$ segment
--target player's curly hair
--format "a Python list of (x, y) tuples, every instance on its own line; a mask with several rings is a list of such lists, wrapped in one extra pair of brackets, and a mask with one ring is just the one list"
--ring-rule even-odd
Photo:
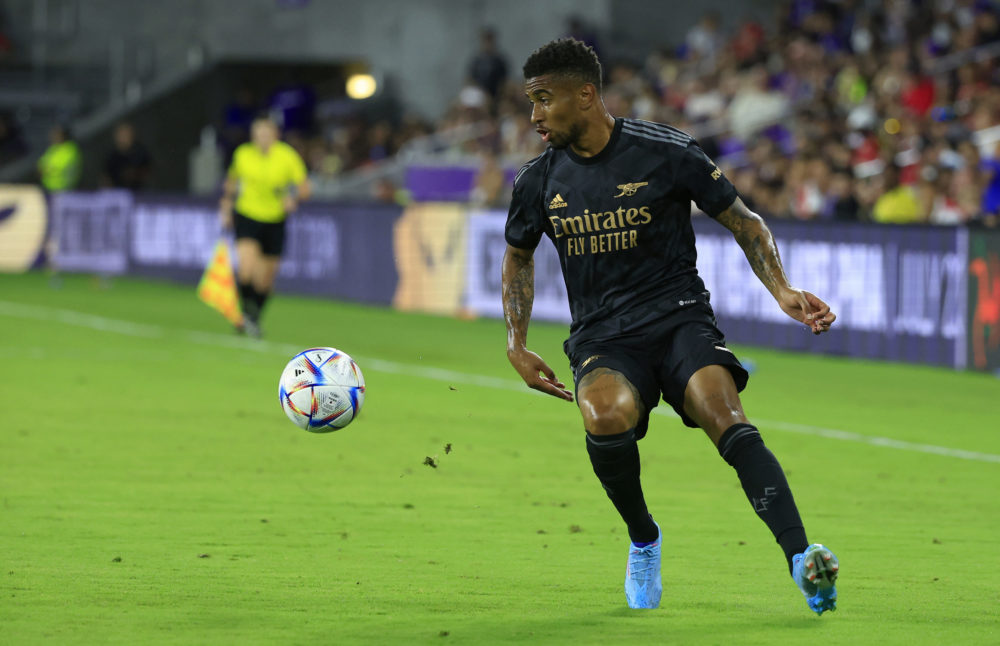
[(602, 67), (593, 48), (574, 38), (568, 37), (549, 42), (534, 51), (528, 58), (523, 67), (523, 77), (527, 79), (549, 74), (571, 77), (585, 83), (591, 83), (597, 88), (598, 92), (602, 92)]

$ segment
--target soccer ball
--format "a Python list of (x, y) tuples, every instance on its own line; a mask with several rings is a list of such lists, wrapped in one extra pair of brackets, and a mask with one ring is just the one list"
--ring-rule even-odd
[(365, 382), (361, 370), (349, 355), (332, 347), (318, 347), (301, 351), (289, 361), (281, 375), (279, 383), (279, 398), (285, 414), (297, 426), (310, 432), (321, 433), (336, 431), (346, 426), (358, 415), (365, 398)]

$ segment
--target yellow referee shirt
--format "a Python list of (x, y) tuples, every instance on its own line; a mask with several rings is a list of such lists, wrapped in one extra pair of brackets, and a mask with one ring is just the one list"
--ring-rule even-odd
[(901, 185), (881, 195), (874, 204), (872, 217), (875, 222), (898, 224), (915, 223), (923, 221), (925, 214), (915, 192), (911, 186)]
[(61, 143), (49, 146), (38, 162), (38, 167), (43, 187), (50, 192), (55, 192), (73, 189), (79, 181), (81, 169), (81, 156), (78, 145), (73, 141), (66, 141)]
[(305, 180), (307, 176), (305, 164), (297, 152), (289, 144), (276, 140), (265, 153), (251, 143), (244, 143), (235, 150), (228, 177), (239, 182), (238, 196), (234, 207), (237, 212), (249, 218), (264, 222), (281, 222), (286, 216), (282, 202), (290, 186), (299, 184)]

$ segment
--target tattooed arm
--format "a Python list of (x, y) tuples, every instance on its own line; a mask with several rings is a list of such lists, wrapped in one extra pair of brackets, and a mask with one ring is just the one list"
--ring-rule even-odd
[(773, 236), (761, 217), (748, 209), (741, 199), (737, 198), (730, 207), (718, 215), (716, 219), (733, 233), (734, 237), (744, 252), (755, 274), (774, 297), (783, 311), (793, 318), (803, 323), (816, 335), (828, 330), (837, 317), (824, 302), (811, 293), (792, 287), (784, 271)]
[(502, 294), (504, 315), (507, 331), (507, 349), (508, 355), (513, 351), (524, 348), (526, 344), (527, 331), (533, 305), (534, 293), (534, 273), (533, 250), (521, 249), (508, 245), (503, 259), (502, 274)]
[(571, 402), (574, 397), (556, 377), (552, 369), (536, 354), (526, 349), (527, 331), (532, 309), (534, 296), (534, 273), (533, 250), (521, 249), (508, 245), (503, 261), (502, 272), (502, 292), (504, 316), (507, 330), (507, 357), (529, 387)]

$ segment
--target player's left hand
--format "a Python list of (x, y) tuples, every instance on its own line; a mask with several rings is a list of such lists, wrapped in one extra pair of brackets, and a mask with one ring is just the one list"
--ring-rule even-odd
[(289, 195), (285, 195), (283, 199), (283, 207), (286, 214), (292, 213), (297, 210), (298, 206), (298, 202), (295, 197)]
[(828, 305), (810, 292), (793, 288), (790, 288), (778, 298), (779, 305), (784, 312), (796, 320), (804, 324), (816, 335), (829, 331), (830, 327), (837, 318)]

